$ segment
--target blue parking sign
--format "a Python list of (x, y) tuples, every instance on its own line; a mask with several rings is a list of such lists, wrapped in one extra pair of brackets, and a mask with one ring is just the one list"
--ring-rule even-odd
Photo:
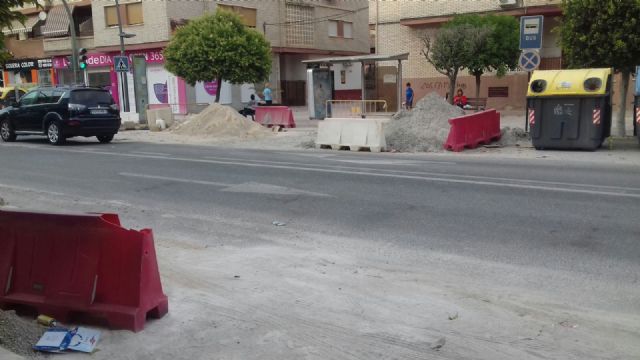
[(540, 15), (541, 16), (524, 16), (520, 18), (520, 49), (539, 49), (542, 47), (543, 27), (543, 21), (544, 17)]

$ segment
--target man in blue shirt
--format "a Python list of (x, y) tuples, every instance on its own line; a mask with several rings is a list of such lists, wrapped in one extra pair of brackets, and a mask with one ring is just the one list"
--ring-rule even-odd
[(407, 110), (409, 110), (412, 108), (414, 95), (413, 88), (412, 90), (410, 82), (407, 82), (406, 85), (406, 98), (405, 105)]
[(270, 84), (268, 83), (266, 83), (263, 92), (263, 97), (267, 106), (272, 105), (272, 91), (270, 88)]

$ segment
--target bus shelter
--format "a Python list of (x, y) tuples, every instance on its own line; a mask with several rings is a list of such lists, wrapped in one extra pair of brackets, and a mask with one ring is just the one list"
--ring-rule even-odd
[[(367, 98), (367, 71), (375, 69), (378, 63), (393, 63), (396, 67), (395, 76), (395, 106), (399, 110), (402, 103), (402, 60), (408, 60), (409, 53), (402, 53), (393, 55), (383, 55), (375, 54), (356, 56), (335, 57), (312, 59), (302, 61), (307, 67), (307, 103), (309, 108), (310, 118), (321, 119), (328, 117), (335, 117), (337, 112), (341, 109), (339, 116), (356, 117), (364, 117), (376, 113), (394, 111), (387, 106), (386, 101), (378, 98)], [(348, 65), (360, 62), (361, 94), (361, 100), (343, 100), (333, 99), (334, 88), (332, 71), (332, 67), (337, 64)], [(376, 87), (377, 80), (374, 73), (373, 83)], [(332, 91), (326, 91), (328, 87)]]

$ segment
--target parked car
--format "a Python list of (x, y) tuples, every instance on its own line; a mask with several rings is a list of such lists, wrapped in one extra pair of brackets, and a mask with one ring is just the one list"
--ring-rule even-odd
[(95, 136), (102, 143), (109, 143), (118, 131), (121, 124), (119, 109), (108, 91), (99, 88), (81, 87), (44, 87), (29, 91), (19, 101), (4, 109), (0, 110), (0, 137), (7, 142), (14, 141), (18, 135), (32, 135), (37, 134), (46, 135), (50, 143), (56, 145), (63, 144), (67, 138), (78, 136), (90, 137)]
[[(11, 86), (9, 87), (4, 87), (0, 88), (0, 109), (2, 109), (9, 106), (17, 100), (16, 97), (15, 87)], [(18, 88), (19, 98), (23, 96), (26, 92), (28, 91), (22, 88)]]

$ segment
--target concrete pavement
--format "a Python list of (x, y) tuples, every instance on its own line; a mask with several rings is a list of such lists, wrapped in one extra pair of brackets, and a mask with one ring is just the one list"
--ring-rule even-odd
[[(559, 311), (558, 303), (569, 313), (585, 311), (603, 318), (634, 320), (639, 312), (638, 275), (640, 271), (640, 168), (629, 165), (529, 159), (498, 159), (461, 156), (453, 157), (311, 151), (289, 152), (244, 150), (175, 145), (74, 143), (64, 147), (52, 147), (39, 140), (0, 145), (0, 195), (13, 206), (43, 210), (120, 211), (127, 227), (152, 227), (159, 241), (197, 248), (231, 246), (235, 249), (258, 249), (276, 244), (287, 248), (302, 246), (325, 251), (340, 248), (341, 256), (354, 256), (366, 263), (426, 271), (474, 289), (474, 295), (493, 299), (496, 294), (517, 297), (519, 306), (525, 301), (554, 304), (549, 312)], [(626, 343), (611, 353), (628, 356), (639, 349)], [(638, 329), (625, 323), (626, 339), (637, 339)], [(160, 268), (167, 282), (179, 282), (169, 270)], [(418, 334), (396, 330), (390, 332), (405, 339)], [(571, 354), (569, 344), (557, 345), (563, 354)], [(274, 220), (288, 224), (281, 230), (269, 224)], [(584, 337), (601, 336), (596, 326)], [(284, 352), (281, 358), (296, 358), (294, 352)], [(442, 358), (459, 358), (463, 351)], [(268, 352), (265, 358), (279, 358)], [(400, 298), (393, 306), (403, 306)]]

